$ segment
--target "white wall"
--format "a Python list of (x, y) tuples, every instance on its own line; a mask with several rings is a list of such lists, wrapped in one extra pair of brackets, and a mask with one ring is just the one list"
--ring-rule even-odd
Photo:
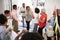
[(57, 7), (55, 8), (60, 8), (60, 0), (46, 0), (46, 2), (45, 6), (48, 17), (48, 19), (51, 17), (54, 10), (55, 5)]
[(0, 0), (0, 13), (3, 13), (5, 9), (6, 10), (10, 10), (10, 0)]
[[(60, 8), (60, 0), (46, 0), (45, 7), (48, 17), (48, 19), (51, 17), (54, 9), (54, 7), (56, 4), (56, 8)], [(11, 0), (0, 0), (0, 12), (1, 14), (4, 10), (8, 9), (9, 11), (10, 6), (10, 2), (9, 1)], [(32, 6), (31, 1), (24, 0), (26, 1), (22, 0), (12, 0), (12, 5), (15, 4), (19, 6), (21, 6), (23, 2), (27, 3), (25, 4), (28, 5)]]
[(10, 0), (3, 0), (4, 4), (4, 10), (9, 10), (9, 6), (11, 5), (10, 2)]
[(2, 13), (4, 8), (3, 7), (3, 0), (0, 0), (0, 13)]
[[(51, 17), (55, 6), (57, 7), (55, 8), (60, 8), (60, 4), (59, 6), (60, 0), (45, 0), (45, 6), (46, 12), (48, 16), (48, 19)], [(31, 1), (27, 0), (29, 1), (25, 0), (21, 0), (15, 1), (17, 0), (12, 0), (13, 2), (13, 4), (17, 4), (17, 5), (21, 6), (23, 2), (27, 4), (28, 5), (32, 6), (31, 3)]]

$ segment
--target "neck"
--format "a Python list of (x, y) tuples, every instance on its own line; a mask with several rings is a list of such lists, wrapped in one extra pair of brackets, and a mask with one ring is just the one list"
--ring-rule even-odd
[(6, 25), (2, 25), (0, 26), (4, 26)]
[(24, 6), (23, 8), (25, 8)]

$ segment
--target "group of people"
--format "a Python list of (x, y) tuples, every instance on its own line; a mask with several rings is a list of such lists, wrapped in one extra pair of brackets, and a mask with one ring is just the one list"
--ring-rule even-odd
[[(20, 40), (43, 40), (44, 39), (43, 36), (43, 30), (45, 27), (45, 33), (47, 36), (47, 40), (56, 40), (56, 37), (55, 38), (56, 35), (54, 31), (55, 31), (55, 26), (54, 22), (56, 17), (56, 14), (54, 10), (53, 15), (54, 16), (50, 17), (52, 18), (47, 21), (47, 17), (49, 16), (47, 16), (45, 8), (41, 9), (41, 13), (40, 14), (40, 9), (36, 7), (34, 10), (35, 16), (34, 16), (33, 12), (30, 7), (31, 6), (25, 6), (25, 3), (23, 3), (21, 8), (20, 9), (20, 13), (22, 14), (22, 18), (23, 20), (19, 20), (18, 17), (17, 13), (18, 15), (17, 10), (17, 5), (13, 5), (13, 8), (11, 12), (9, 10), (5, 10), (4, 13), (5, 14), (0, 14), (0, 40), (8, 40), (9, 39), (10, 40), (9, 35), (11, 34), (9, 34), (12, 30), (12, 28), (6, 29), (10, 26), (8, 24), (7, 26), (8, 19), (11, 18), (13, 19), (12, 23), (14, 27), (13, 28), (13, 32), (14, 30), (17, 34), (18, 32), (18, 21), (19, 21), (23, 22), (23, 26), (24, 28), (24, 19), (25, 19), (27, 26), (27, 30), (25, 30), (23, 29), (21, 33), (18, 35), (17, 36), (15, 39), (15, 40), (19, 40), (19, 39), (20, 35), (22, 38)], [(58, 39), (57, 40), (60, 40), (59, 38), (60, 36), (60, 20), (59, 22), (60, 18), (60, 10), (58, 8), (57, 10), (57, 14), (59, 27), (57, 33)], [(33, 32), (29, 32), (30, 27), (30, 23), (32, 19), (35, 19), (34, 25)], [(40, 17), (40, 15), (41, 15), (41, 16)]]

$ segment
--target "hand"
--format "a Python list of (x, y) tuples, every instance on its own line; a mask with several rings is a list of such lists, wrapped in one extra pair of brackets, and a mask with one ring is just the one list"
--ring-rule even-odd
[(50, 22), (50, 20), (47, 21)]
[(9, 32), (12, 32), (12, 28), (9, 28)]
[(24, 29), (23, 28), (22, 33), (26, 33), (28, 31)]

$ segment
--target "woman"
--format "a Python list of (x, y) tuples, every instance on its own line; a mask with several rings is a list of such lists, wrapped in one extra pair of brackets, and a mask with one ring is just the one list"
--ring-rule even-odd
[(47, 18), (47, 14), (45, 13), (45, 9), (42, 9), (41, 12), (41, 16), (38, 21), (40, 22), (38, 24), (39, 26), (38, 32), (41, 34), (42, 37), (42, 31), (43, 29), (46, 25)]
[(33, 18), (34, 18), (33, 12), (31, 10), (29, 6), (27, 6), (26, 9), (26, 14), (25, 12), (26, 16), (25, 20), (26, 18), (27, 30), (29, 31), (30, 26), (30, 22), (32, 19)]

